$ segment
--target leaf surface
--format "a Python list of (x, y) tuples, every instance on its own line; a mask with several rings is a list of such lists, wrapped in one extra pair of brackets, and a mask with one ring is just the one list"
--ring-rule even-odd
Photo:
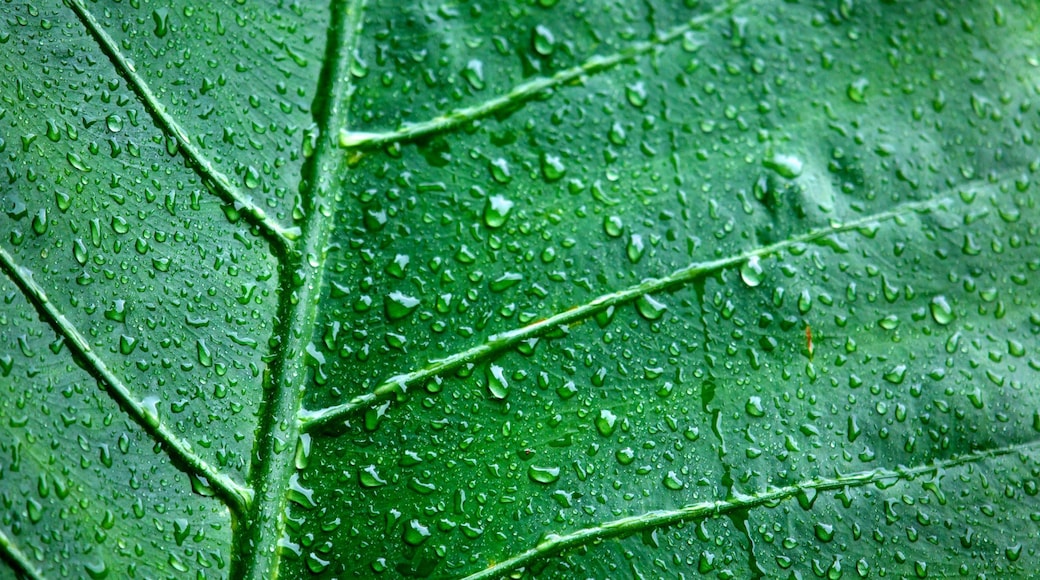
[(1037, 168), (1037, 7), (1027, 2), (500, 2), (492, 5), (335, 1), (330, 6), (68, 2), (5, 6), (0, 23), (0, 165), (0, 270), (0, 553), (14, 576), (385, 577), (657, 577), (698, 574), (727, 577), (1027, 574), (1036, 567), (1040, 428)]

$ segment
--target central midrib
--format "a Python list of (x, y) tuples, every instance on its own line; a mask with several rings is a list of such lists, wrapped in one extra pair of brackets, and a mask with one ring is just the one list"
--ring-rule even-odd
[(350, 90), (349, 67), (361, 30), (361, 15), (365, 0), (331, 0), (329, 31), (324, 60), (315, 98), (314, 115), (320, 133), (315, 154), (305, 163), (302, 173), (302, 190), (305, 215), (301, 239), (283, 257), (280, 275), (279, 318), (276, 333), (280, 340), (270, 374), (265, 376), (261, 420), (255, 441), (250, 480), (255, 493), (255, 501), (244, 522), (236, 527), (233, 550), (232, 576), (240, 578), (277, 578), (280, 561), (280, 543), (284, 535), (287, 494), (290, 479), (295, 471), (294, 456), (300, 433), (298, 416), (309, 373), (303, 354), (312, 337), (318, 313), (326, 259), (325, 250), (335, 219), (335, 199), (345, 157), (337, 148), (334, 137), (347, 123)]

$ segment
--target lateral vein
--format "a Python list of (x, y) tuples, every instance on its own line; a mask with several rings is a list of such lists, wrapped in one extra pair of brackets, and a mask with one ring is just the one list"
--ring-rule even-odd
[(232, 511), (242, 514), (251, 501), (252, 492), (212, 466), (194, 451), (189, 443), (177, 436), (161, 419), (155, 406), (137, 399), (126, 384), (114, 373), (92, 348), (86, 338), (49, 298), (44, 290), (35, 280), (31, 270), (20, 266), (5, 248), (0, 247), (0, 267), (34, 305), (42, 319), (49, 323), (56, 332), (67, 340), (67, 345), (89, 371), (104, 387), (107, 394), (151, 436), (161, 444), (175, 461), (183, 464), (183, 469), (191, 474), (204, 479), (220, 496)]
[(278, 245), (287, 246), (299, 236), (299, 228), (285, 228), (275, 220), (231, 182), (189, 137), (186, 131), (165, 108), (132, 63), (120, 50), (114, 39), (108, 34), (81, 0), (66, 0), (81, 22), (135, 92), (141, 101), (166, 133), (177, 140), (177, 148), (187, 159), (189, 163), (204, 180), (212, 183), (216, 194), (241, 212), (269, 238)]
[(744, 0), (726, 0), (708, 12), (695, 16), (685, 23), (651, 39), (633, 44), (609, 55), (591, 57), (582, 64), (560, 71), (549, 77), (539, 77), (518, 85), (508, 92), (476, 105), (458, 109), (426, 121), (403, 125), (394, 130), (382, 132), (360, 132), (341, 129), (339, 135), (339, 147), (347, 149), (359, 149), (372, 148), (392, 143), (409, 141), (432, 134), (449, 130), (471, 121), (483, 118), (531, 99), (549, 90), (597, 73), (602, 72), (673, 42), (688, 32), (699, 29), (715, 19), (733, 12)]
[(566, 550), (605, 539), (726, 514), (734, 511), (755, 508), (789, 499), (805, 491), (827, 491), (846, 487), (855, 488), (885, 481), (908, 481), (925, 474), (1028, 450), (1040, 445), (1039, 440), (966, 454), (953, 458), (906, 468), (883, 468), (832, 477), (817, 478), (794, 485), (771, 489), (755, 495), (739, 495), (728, 499), (697, 503), (673, 510), (659, 510), (619, 519), (560, 535), (549, 534), (533, 547), (468, 576), (463, 580), (479, 580), (502, 577), (534, 560), (556, 554)]
[(0, 560), (5, 560), (14, 568), (15, 572), (31, 580), (44, 580), (45, 576), (33, 564), (29, 557), (14, 542), (14, 541), (0, 529)]
[(531, 338), (540, 336), (554, 329), (580, 322), (610, 307), (627, 303), (647, 295), (681, 286), (710, 273), (739, 264), (755, 257), (761, 258), (778, 253), (799, 244), (811, 242), (827, 236), (856, 229), (872, 223), (885, 221), (914, 212), (927, 211), (947, 200), (943, 197), (930, 200), (902, 204), (890, 210), (843, 223), (835, 224), (727, 257), (709, 261), (692, 263), (661, 278), (652, 278), (618, 291), (601, 295), (584, 304), (576, 306), (520, 328), (490, 336), (485, 342), (431, 363), (420, 369), (390, 377), (370, 392), (355, 397), (344, 403), (313, 411), (301, 410), (300, 421), (305, 432), (328, 426), (360, 410), (365, 409), (398, 393), (404, 393), (409, 388), (462, 366), (491, 356)]

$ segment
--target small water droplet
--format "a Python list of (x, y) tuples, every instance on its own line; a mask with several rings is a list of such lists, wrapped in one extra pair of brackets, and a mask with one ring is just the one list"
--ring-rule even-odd
[(944, 296), (940, 295), (933, 298), (930, 303), (930, 308), (931, 314), (936, 323), (944, 326), (950, 324), (955, 318), (952, 307)]
[(423, 525), (417, 519), (411, 519), (405, 527), (403, 535), (403, 539), (408, 545), (417, 546), (428, 540), (432, 535), (428, 527)]
[(528, 469), (528, 477), (534, 482), (547, 485), (559, 481), (561, 469), (557, 467), (544, 467), (535, 465), (531, 465)]
[(758, 256), (752, 256), (741, 266), (740, 271), (741, 278), (748, 287), (757, 287), (762, 283), (764, 276), (762, 267)]
[(617, 416), (609, 410), (603, 408), (595, 419), (594, 423), (597, 430), (602, 436), (606, 437), (612, 435), (616, 428)]
[(504, 369), (497, 365), (493, 364), (488, 367), (487, 378), (489, 392), (493, 398), (501, 400), (506, 398), (509, 393), (509, 387), (508, 382), (504, 374)]
[(115, 114), (110, 114), (106, 119), (106, 126), (109, 131), (113, 133), (117, 133), (120, 132), (123, 126), (123, 120), (119, 115)]
[(501, 184), (506, 184), (510, 182), (512, 178), (510, 168), (508, 162), (502, 158), (497, 158), (490, 161), (489, 166), (492, 178), (497, 182)]
[(667, 309), (667, 306), (649, 295), (645, 295), (636, 300), (636, 309), (641, 316), (647, 320), (652, 321), (659, 320)]
[(554, 49), (555, 38), (551, 30), (547, 27), (543, 25), (536, 25), (532, 32), (532, 47), (535, 52), (540, 55), (545, 56), (551, 55)]
[(866, 92), (869, 87), (869, 81), (865, 78), (862, 77), (849, 84), (847, 91), (847, 95), (849, 99), (856, 103), (865, 103), (866, 97)]
[(510, 212), (514, 205), (512, 201), (501, 195), (495, 195), (488, 198), (484, 206), (483, 218), (486, 226), (493, 229), (501, 227), (507, 220)]
[(482, 90), (485, 86), (483, 67), (483, 62), (477, 59), (474, 59), (469, 61), (463, 70), (461, 75), (474, 90)]

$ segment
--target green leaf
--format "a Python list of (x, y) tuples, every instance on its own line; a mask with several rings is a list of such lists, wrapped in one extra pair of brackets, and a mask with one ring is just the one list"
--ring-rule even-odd
[(0, 11), (0, 469), (0, 557), (14, 577), (691, 577), (1030, 575), (1038, 566), (1040, 506), (1040, 258), (1037, 197), (1040, 9), (1034, 3), (853, 0), (443, 3), (334, 0), (328, 7), (53, 0)]

